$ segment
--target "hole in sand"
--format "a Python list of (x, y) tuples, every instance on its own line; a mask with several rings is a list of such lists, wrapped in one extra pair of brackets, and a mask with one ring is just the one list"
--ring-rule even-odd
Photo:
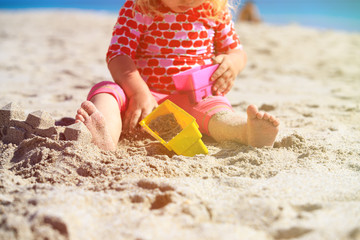
[(170, 203), (171, 203), (171, 196), (169, 194), (166, 194), (162, 195), (157, 195), (154, 202), (152, 204), (150, 209), (152, 210), (159, 209), (164, 207)]

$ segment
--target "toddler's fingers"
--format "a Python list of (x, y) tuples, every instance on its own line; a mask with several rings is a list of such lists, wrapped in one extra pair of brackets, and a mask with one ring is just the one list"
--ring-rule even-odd
[(140, 119), (139, 119), (141, 116), (141, 112), (139, 111), (134, 111), (131, 116), (129, 123), (129, 129), (131, 130), (135, 128)]
[(129, 129), (129, 125), (130, 117), (129, 113), (128, 115), (126, 111), (125, 114), (123, 124), (123, 129), (124, 131), (128, 131)]
[(223, 95), (227, 94), (232, 88), (234, 84), (234, 81), (230, 81), (228, 85), (227, 84), (227, 88), (223, 91)]
[(142, 120), (148, 115), (152, 112), (152, 110), (150, 111), (144, 110), (141, 115), (140, 120), (139, 118), (140, 122)]
[(223, 64), (224, 58), (221, 54), (220, 56), (218, 56), (214, 58), (213, 57), (213, 62), (217, 64), (219, 64), (219, 66), (216, 70), (212, 75), (210, 80), (212, 81), (217, 80), (220, 76), (226, 72), (228, 67), (227, 68), (226, 64)]
[(214, 84), (213, 84), (212, 88), (213, 92), (217, 92), (215, 93), (219, 92), (219, 90), (222, 86), (223, 85), (225, 84), (225, 80), (222, 78), (218, 78)]
[(232, 86), (231, 82), (233, 81), (233, 76), (232, 72), (228, 70), (222, 75), (218, 79), (214, 85), (215, 85), (214, 88), (218, 90), (218, 91), (224, 93), (228, 88), (230, 84), (231, 86), (229, 87), (233, 87)]
[(210, 80), (213, 81), (214, 81), (220, 78), (227, 70), (226, 66), (220, 65), (219, 66), (217, 69), (212, 75)]
[(224, 58), (224, 56), (223, 55), (219, 55), (217, 56), (213, 56), (212, 58), (213, 64), (221, 64)]
[(132, 122), (134, 118), (134, 114), (135, 112), (129, 110), (131, 109), (128, 109), (125, 113), (123, 125), (124, 130), (126, 131), (130, 131), (131, 129), (131, 122)]

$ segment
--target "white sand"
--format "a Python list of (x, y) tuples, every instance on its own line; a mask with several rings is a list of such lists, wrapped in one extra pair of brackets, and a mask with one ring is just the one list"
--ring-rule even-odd
[[(248, 55), (247, 69), (239, 76), (229, 97), (236, 111), (244, 112), (248, 104), (253, 103), (281, 119), (281, 129), (274, 148), (257, 149), (229, 142), (216, 144), (207, 137), (203, 139), (210, 152), (207, 156), (186, 157), (173, 155), (149, 136), (141, 134), (132, 139), (123, 139), (116, 153), (101, 151), (92, 145), (38, 138), (27, 139), (19, 145), (0, 143), (0, 239), (95, 239), (346, 239), (360, 239), (360, 35), (330, 31), (318, 31), (293, 25), (280, 27), (265, 25), (252, 25), (240, 24), (237, 29)], [(0, 107), (12, 101), (21, 104), (27, 113), (38, 110), (46, 110), (55, 118), (72, 117), (92, 85), (99, 81), (111, 79), (104, 60), (116, 16), (89, 12), (7, 12), (1, 11), (0, 19)]]

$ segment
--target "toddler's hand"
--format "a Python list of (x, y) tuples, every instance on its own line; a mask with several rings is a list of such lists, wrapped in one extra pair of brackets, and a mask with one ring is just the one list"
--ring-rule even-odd
[(137, 125), (139, 121), (140, 121), (153, 111), (158, 105), (155, 99), (150, 92), (147, 93), (141, 92), (137, 93), (136, 93), (130, 97), (129, 98), (129, 104), (124, 117), (124, 124), (123, 126), (125, 131), (132, 131)]
[(234, 63), (231, 58), (232, 57), (227, 54), (222, 54), (212, 58), (214, 64), (219, 64), (219, 67), (217, 69), (213, 74), (211, 78), (211, 81), (215, 81), (212, 88), (214, 94), (219, 95), (224, 95), (226, 94), (230, 91), (233, 86), (235, 78), (238, 73)]

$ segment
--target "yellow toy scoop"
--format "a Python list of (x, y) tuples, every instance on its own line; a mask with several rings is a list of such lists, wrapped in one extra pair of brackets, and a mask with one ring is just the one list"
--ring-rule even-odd
[(193, 117), (185, 111), (169, 100), (166, 100), (156, 108), (156, 109), (140, 122), (140, 125), (150, 134), (164, 145), (168, 150), (173, 151), (178, 155), (191, 156), (198, 154), (207, 154), (208, 150), (201, 139), (202, 135), (198, 129), (198, 125)]

